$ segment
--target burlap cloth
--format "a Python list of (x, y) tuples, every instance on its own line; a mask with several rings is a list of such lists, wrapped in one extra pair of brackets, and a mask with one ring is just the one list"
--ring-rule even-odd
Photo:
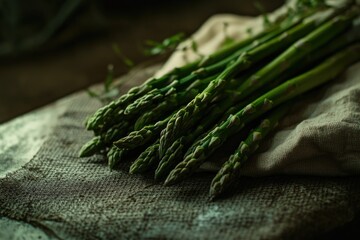
[[(0, 181), (0, 215), (31, 223), (62, 239), (232, 239), (298, 239), (318, 236), (351, 221), (360, 210), (360, 182), (357, 176), (330, 177), (302, 176), (271, 176), (255, 178), (242, 177), (233, 189), (233, 195), (214, 202), (207, 202), (209, 185), (213, 175), (208, 173), (199, 173), (177, 186), (166, 187), (154, 182), (150, 176), (135, 176), (127, 174), (129, 162), (125, 162), (115, 171), (110, 172), (102, 156), (81, 159), (77, 157), (79, 147), (91, 137), (91, 133), (85, 131), (83, 125), (84, 118), (100, 105), (84, 93), (79, 93), (67, 98), (50, 135), (30, 162)], [(311, 136), (300, 142), (303, 150), (291, 155), (299, 164), (302, 158), (296, 158), (298, 154), (308, 154), (307, 163), (311, 167), (311, 161), (321, 157), (322, 161), (330, 161), (338, 156), (334, 152), (339, 141), (343, 144), (339, 156), (347, 151), (358, 154), (359, 146), (359, 135), (349, 132), (346, 136), (358, 142), (350, 143), (341, 138), (334, 141), (335, 145), (329, 145), (328, 152), (318, 148), (312, 139), (322, 139), (321, 136)], [(332, 92), (325, 87), (316, 94), (308, 97), (305, 106), (297, 106), (298, 113), (305, 113), (329, 95), (341, 96), (342, 91)], [(341, 97), (335, 104), (354, 102), (359, 103), (359, 80), (355, 84), (347, 85), (355, 95)], [(153, 73), (152, 71), (137, 71), (122, 88), (123, 92), (131, 85), (137, 84)], [(291, 127), (294, 122), (294, 115), (290, 115), (280, 126), (281, 131), (296, 131), (296, 127)], [(347, 74), (360, 68), (355, 66), (331, 85), (331, 89), (336, 89), (340, 85), (347, 82)], [(278, 137), (275, 133), (264, 145), (262, 154), (266, 154)], [(315, 118), (325, 112), (310, 111), (311, 119)], [(360, 161), (357, 154), (349, 162), (355, 166)], [(345, 112), (335, 112), (328, 115), (345, 116)], [(320, 151), (324, 154), (311, 157), (311, 153)], [(301, 173), (297, 168), (289, 173)], [(325, 127), (320, 133), (329, 134)], [(306, 152), (309, 145), (314, 152)], [(253, 175), (265, 175), (263, 171)], [(358, 112), (349, 116), (359, 116)], [(287, 142), (293, 144), (291, 137)]]
[[(208, 188), (212, 175), (204, 173), (196, 175), (178, 186), (166, 187), (156, 183), (149, 177), (127, 175), (127, 163), (122, 164), (119, 170), (110, 172), (101, 156), (79, 159), (77, 153), (82, 144), (90, 138), (91, 133), (84, 131), (83, 121), (87, 115), (100, 105), (83, 92), (70, 97), (63, 104), (63, 109), (51, 134), (31, 161), (17, 171), (0, 180), (0, 215), (34, 224), (63, 239), (130, 239), (153, 238), (182, 239), (261, 239), (300, 238), (314, 236), (342, 225), (351, 220), (360, 209), (360, 182), (358, 177), (320, 177), (280, 176), (257, 178), (243, 177), (233, 190), (234, 195), (212, 203), (207, 201)], [(144, 72), (134, 75), (134, 80), (139, 78)]]

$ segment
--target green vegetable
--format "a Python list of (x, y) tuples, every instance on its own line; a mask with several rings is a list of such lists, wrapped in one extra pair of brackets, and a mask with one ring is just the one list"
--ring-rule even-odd
[[(199, 55), (199, 59), (182, 67), (176, 68), (158, 78), (152, 78), (141, 85), (133, 88), (127, 93), (96, 111), (86, 122), (87, 129), (93, 131), (95, 136), (81, 148), (79, 155), (84, 157), (99, 153), (106, 153), (111, 170), (129, 154), (138, 153), (138, 157), (132, 164), (129, 171), (132, 174), (155, 170), (155, 180), (165, 180), (166, 185), (174, 184), (186, 178), (192, 173), (232, 136), (254, 121), (267, 119), (244, 139), (237, 150), (224, 165), (213, 181), (210, 194), (213, 199), (218, 196), (229, 187), (239, 174), (239, 168), (254, 152), (260, 142), (275, 126), (277, 121), (281, 119), (293, 98), (301, 99), (301, 94), (331, 80), (360, 58), (359, 8), (351, 2), (340, 8), (325, 6), (323, 0), (297, 0), (295, 7), (275, 20), (266, 18), (267, 24), (263, 31), (242, 41), (231, 43), (211, 55), (203, 56), (199, 53), (197, 43), (189, 39), (191, 49)], [(181, 38), (175, 37), (166, 42), (152, 44), (160, 52)], [(106, 82), (106, 88), (110, 91), (113, 75), (112, 71)], [(227, 37), (227, 22), (224, 26), (225, 37)], [(281, 104), (277, 110), (271, 110)]]
[(262, 140), (277, 126), (278, 122), (286, 113), (291, 105), (287, 103), (282, 105), (272, 112), (262, 121), (258, 127), (251, 131), (248, 137), (243, 141), (242, 140), (240, 144), (233, 155), (226, 161), (216, 175), (212, 182), (210, 189), (210, 198), (213, 199), (220, 195), (222, 193), (236, 180), (240, 173), (240, 170), (242, 166), (251, 156), (257, 149)]
[(231, 136), (243, 128), (245, 124), (249, 122), (278, 105), (305, 92), (318, 86), (332, 79), (337, 76), (342, 72), (350, 65), (360, 59), (359, 50), (360, 52), (360, 45), (358, 44), (347, 48), (331, 57), (313, 69), (292, 79), (289, 80), (260, 97), (235, 114), (231, 116), (220, 125), (215, 128), (204, 137), (195, 143), (194, 142), (193, 151), (187, 154), (182, 162), (177, 165), (175, 169), (171, 171), (165, 182), (166, 185), (171, 185), (185, 178), (192, 173), (218, 148)]
[[(211, 82), (205, 90), (199, 94), (189, 103), (175, 114), (169, 121), (164, 131), (162, 132), (160, 140), (160, 154), (161, 158), (165, 154), (164, 150), (170, 147), (175, 140), (180, 137), (182, 133), (196, 124), (204, 111), (214, 99), (224, 94), (224, 90), (229, 80), (236, 74), (245, 70), (255, 63), (277, 52), (285, 49), (290, 45), (297, 41), (294, 45), (257, 73), (250, 77), (247, 81), (243, 83), (239, 91), (244, 98), (275, 77), (305, 56), (310, 51), (323, 44), (350, 25), (354, 15), (345, 16), (339, 17), (320, 27), (307, 37), (302, 38), (310, 32), (317, 26), (324, 22), (333, 16), (337, 12), (331, 8), (326, 13), (322, 13), (307, 19), (279, 36), (272, 39), (259, 46), (242, 53), (238, 59), (232, 64), (227, 67), (215, 80)], [(301, 51), (297, 50), (301, 47)]]
[[(135, 101), (151, 91), (155, 89), (167, 87), (169, 85), (174, 86), (174, 79), (183, 79), (179, 81), (188, 83), (199, 78), (205, 78), (219, 72), (226, 67), (226, 65), (233, 61), (245, 50), (251, 49), (279, 35), (289, 28), (295, 25), (302, 20), (301, 14), (299, 18), (293, 18), (291, 22), (284, 21), (283, 24), (270, 29), (266, 29), (262, 32), (245, 40), (232, 44), (200, 60), (188, 64), (182, 67), (176, 68), (159, 78), (152, 78), (141, 85), (133, 88), (126, 94), (125, 94), (118, 99), (101, 108), (90, 117), (86, 123), (86, 128), (89, 130), (93, 130), (96, 132), (101, 132), (103, 128), (107, 128), (115, 123), (124, 117), (124, 109), (126, 108)], [(153, 91), (152, 96), (156, 96)]]
[(158, 152), (159, 144), (159, 140), (158, 140), (153, 144), (151, 145), (143, 152), (140, 155), (134, 162), (130, 167), (129, 173), (133, 174), (138, 173), (143, 173), (149, 170), (154, 164), (158, 162), (159, 158), (159, 150)]
[(166, 125), (171, 116), (171, 115), (169, 116), (163, 120), (159, 121), (154, 124), (146, 126), (140, 130), (131, 132), (130, 134), (114, 142), (114, 145), (119, 148), (125, 148), (131, 150), (143, 145), (157, 138), (160, 133), (160, 132)]
[(118, 148), (114, 146), (110, 148), (107, 154), (108, 164), (108, 165), (111, 170), (121, 161), (124, 156), (128, 151), (127, 149), (122, 148)]

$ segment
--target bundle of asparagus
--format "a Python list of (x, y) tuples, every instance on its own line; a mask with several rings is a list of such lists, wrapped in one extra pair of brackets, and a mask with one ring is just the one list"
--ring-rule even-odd
[(226, 162), (213, 180), (210, 191), (211, 198), (215, 198), (227, 189), (239, 176), (241, 167), (255, 152), (261, 142), (285, 115), (292, 104), (305, 93), (333, 79), (352, 64), (360, 59), (359, 28), (359, 7), (351, 1), (338, 8), (325, 6), (322, 1), (298, 1), (297, 9), (291, 12), (291, 16), (283, 16), (259, 33), (242, 41), (231, 44), (210, 55), (182, 67), (176, 68), (159, 78), (152, 78), (141, 85), (133, 88), (121, 97), (96, 111), (86, 122), (86, 129), (94, 131), (95, 137), (83, 146), (79, 153), (82, 158), (98, 153), (107, 153), (110, 169), (114, 168), (128, 153), (142, 151), (130, 168), (130, 174), (143, 173), (155, 168), (155, 180), (165, 180), (165, 185), (174, 184), (184, 179), (194, 172), (219, 148), (231, 137), (246, 127), (258, 122), (258, 126), (252, 130)]

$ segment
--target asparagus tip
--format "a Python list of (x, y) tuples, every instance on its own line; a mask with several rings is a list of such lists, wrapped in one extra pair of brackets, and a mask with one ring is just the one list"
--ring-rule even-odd
[(176, 183), (176, 179), (170, 175), (169, 175), (165, 181), (164, 184), (164, 186), (170, 186), (175, 184)]
[(133, 163), (130, 167), (129, 172), (129, 174), (136, 174), (138, 171), (138, 169), (136, 165), (134, 164)]
[(92, 152), (88, 145), (84, 145), (84, 147), (83, 145), (78, 154), (78, 155), (80, 158), (84, 157), (88, 157), (94, 154)]
[(213, 186), (210, 187), (209, 196), (209, 201), (213, 202), (214, 201), (219, 197), (220, 193), (220, 192), (216, 190)]
[(174, 170), (170, 172), (166, 179), (164, 183), (165, 186), (169, 186), (174, 185), (179, 182), (180, 178), (181, 175), (178, 175), (178, 170), (177, 172), (175, 168)]
[(80, 151), (78, 153), (78, 157), (83, 158), (81, 157), (85, 157), (85, 154), (83, 150), (81, 148)]
[(110, 170), (113, 170), (116, 164), (116, 159), (115, 161), (114, 157), (109, 157), (108, 160), (108, 165)]
[(88, 157), (92, 155), (93, 155), (100, 150), (103, 145), (103, 144), (100, 137), (98, 136), (93, 138), (82, 146), (79, 152), (79, 157)]

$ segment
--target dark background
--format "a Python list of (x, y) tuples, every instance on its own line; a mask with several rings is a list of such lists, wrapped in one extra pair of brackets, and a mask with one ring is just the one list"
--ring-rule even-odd
[[(116, 43), (129, 58), (138, 63), (148, 59), (143, 54), (141, 49), (145, 40), (150, 39), (159, 41), (179, 32), (183, 32), (188, 35), (195, 31), (207, 18), (216, 13), (232, 13), (244, 15), (259, 15), (259, 11), (254, 5), (254, 1), (212, 0), (147, 0), (133, 0), (123, 1), (107, 0), (103, 1), (61, 0), (50, 1), (46, 0), (0, 0), (0, 123), (37, 108), (73, 92), (84, 88), (95, 83), (104, 81), (108, 64), (113, 64), (116, 76), (126, 73), (128, 69), (114, 52), (111, 44)], [(267, 1), (259, 1), (268, 12), (282, 5), (283, 1), (279, 0)]]

